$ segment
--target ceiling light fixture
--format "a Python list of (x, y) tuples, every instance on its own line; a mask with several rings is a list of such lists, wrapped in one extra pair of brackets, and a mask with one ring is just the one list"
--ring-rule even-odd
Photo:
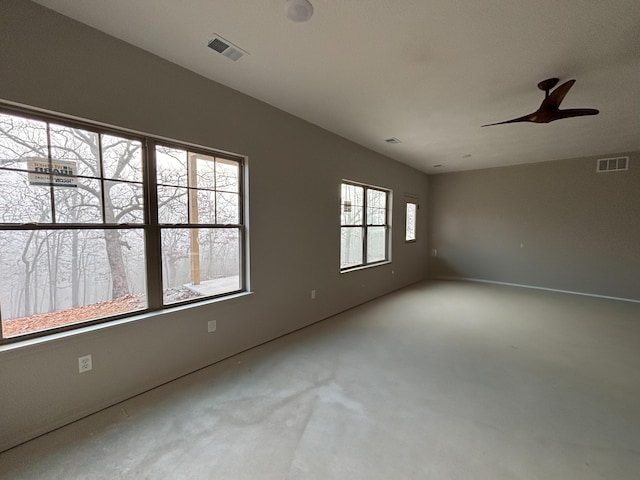
[(305, 22), (309, 20), (312, 16), (314, 11), (313, 6), (308, 0), (286, 0), (285, 5), (285, 13), (287, 17), (291, 20), (295, 22)]

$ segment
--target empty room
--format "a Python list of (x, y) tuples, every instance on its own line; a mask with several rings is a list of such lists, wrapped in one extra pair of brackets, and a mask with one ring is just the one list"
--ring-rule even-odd
[(640, 469), (640, 11), (632, 0), (605, 2), (550, 1), (228, 0), (0, 0), (0, 479), (465, 479), (639, 479)]

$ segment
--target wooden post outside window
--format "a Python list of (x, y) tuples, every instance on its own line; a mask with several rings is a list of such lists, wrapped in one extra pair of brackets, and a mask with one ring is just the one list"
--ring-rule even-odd
[[(188, 180), (189, 224), (196, 224), (199, 222), (198, 215), (198, 201), (197, 178), (197, 154), (190, 153), (188, 157)], [(200, 285), (200, 255), (198, 239), (198, 229), (190, 228), (190, 252), (191, 280), (193, 285)]]

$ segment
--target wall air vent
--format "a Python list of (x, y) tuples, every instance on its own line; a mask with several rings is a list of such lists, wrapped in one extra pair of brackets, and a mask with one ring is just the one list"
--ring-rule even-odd
[(395, 137), (393, 137), (385, 139), (385, 142), (389, 144), (396, 144), (401, 143), (399, 139)]
[(215, 51), (232, 60), (236, 61), (245, 55), (248, 55), (248, 52), (233, 44), (227, 40), (215, 33), (212, 38), (207, 43), (208, 47)]
[(618, 157), (614, 158), (610, 158), (602, 159), (597, 160), (597, 173), (605, 172), (616, 171), (621, 171), (628, 170), (629, 164), (629, 157)]

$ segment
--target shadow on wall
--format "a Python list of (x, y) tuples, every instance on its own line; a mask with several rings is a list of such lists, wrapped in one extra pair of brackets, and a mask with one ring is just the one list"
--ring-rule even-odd
[(440, 278), (447, 278), (451, 277), (456, 278), (463, 278), (463, 276), (459, 270), (455, 268), (453, 264), (452, 264), (444, 258), (440, 256), (434, 256), (432, 251), (432, 254), (429, 258), (429, 278), (433, 279)]

